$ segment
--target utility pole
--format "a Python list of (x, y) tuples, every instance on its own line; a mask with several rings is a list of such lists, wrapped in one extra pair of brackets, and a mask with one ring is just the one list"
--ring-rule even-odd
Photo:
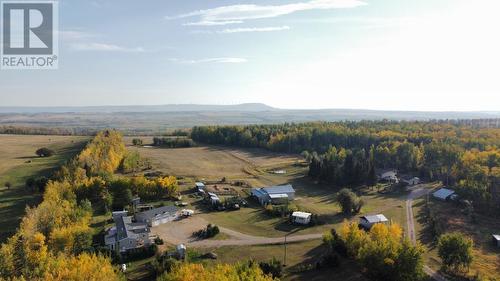
[(286, 267), (286, 260), (287, 250), (286, 245), (287, 241), (287, 237), (289, 234), (288, 232), (286, 235), (285, 233), (284, 240), (284, 256), (283, 267)]

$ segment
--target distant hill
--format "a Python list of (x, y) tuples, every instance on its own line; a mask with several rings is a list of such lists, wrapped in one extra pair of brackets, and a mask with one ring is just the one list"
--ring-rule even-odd
[(198, 125), (233, 125), (256, 124), (272, 124), (288, 122), (333, 121), (350, 120), (354, 121), (365, 120), (421, 120), (444, 119), (487, 119), (500, 118), (500, 112), (432, 112), (410, 111), (392, 111), (345, 109), (295, 110), (274, 108), (261, 103), (248, 103), (237, 105), (202, 105), (190, 104), (147, 106), (106, 106), (84, 107), (0, 107), (0, 126), (17, 126), (51, 128), (68, 128), (89, 130), (97, 130), (105, 128), (116, 128), (132, 134), (155, 134), (169, 129), (182, 128), (188, 128)]

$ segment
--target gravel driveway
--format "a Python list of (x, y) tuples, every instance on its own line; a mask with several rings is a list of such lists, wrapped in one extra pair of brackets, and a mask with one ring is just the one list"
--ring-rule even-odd
[[(192, 233), (198, 230), (205, 228), (209, 222), (202, 218), (195, 215), (195, 216), (184, 219), (163, 224), (152, 228), (152, 235), (157, 235), (166, 242), (172, 244), (181, 244), (181, 243), (195, 247), (216, 247), (238, 245), (254, 245), (275, 244), (284, 243), (284, 237), (273, 238), (249, 235), (238, 232), (227, 228), (219, 227), (221, 232), (229, 236), (229, 238), (224, 240), (219, 240), (207, 239), (201, 240), (192, 236)], [(287, 238), (287, 242), (295, 242), (322, 238), (322, 234), (306, 234), (304, 235), (291, 235)]]

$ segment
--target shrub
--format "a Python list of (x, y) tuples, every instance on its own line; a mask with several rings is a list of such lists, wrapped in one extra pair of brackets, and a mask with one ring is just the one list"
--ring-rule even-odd
[(135, 146), (139, 146), (143, 144), (143, 143), (142, 139), (136, 138), (135, 137), (132, 141), (133, 145)]
[(337, 201), (340, 206), (342, 209), (343, 213), (348, 214), (355, 214), (360, 212), (361, 208), (364, 204), (364, 202), (360, 199), (358, 197), (355, 193), (350, 190), (346, 188), (342, 188), (337, 194)]
[(55, 154), (55, 152), (48, 148), (44, 147), (39, 149), (35, 152), (37, 156), (42, 157), (49, 157)]
[(279, 278), (282, 276), (282, 272), (283, 268), (282, 264), (280, 261), (273, 257), (272, 259), (266, 262), (261, 262), (260, 261), (259, 266), (265, 275), (270, 275), (274, 278)]
[(193, 233), (193, 236), (197, 237), (201, 239), (204, 239), (213, 237), (220, 233), (218, 226), (210, 224), (208, 224), (206, 228), (207, 229), (202, 229)]
[(322, 257), (322, 258), (320, 263), (322, 267), (330, 267), (330, 268), (334, 267), (338, 267), (340, 264), (340, 258), (338, 254), (336, 253), (331, 253)]

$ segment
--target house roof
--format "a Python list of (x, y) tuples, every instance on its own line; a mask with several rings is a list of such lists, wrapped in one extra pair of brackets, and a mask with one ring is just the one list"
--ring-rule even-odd
[(500, 235), (496, 234), (491, 235), (493, 236), (493, 237), (496, 241), (500, 241)]
[(382, 214), (379, 214), (375, 215), (370, 215), (361, 217), (361, 218), (366, 220), (369, 223), (375, 223), (386, 222), (389, 220)]
[(417, 177), (404, 177), (403, 180), (406, 181), (416, 180), (418, 181), (421, 179)]
[(123, 216), (115, 219), (116, 229), (116, 236), (118, 241), (127, 238), (137, 238), (138, 234), (148, 232), (150, 231), (146, 223), (132, 223), (132, 217), (130, 216)]
[(285, 185), (276, 186), (266, 187), (262, 188), (262, 190), (269, 194), (289, 193), (294, 193), (295, 191), (290, 183)]
[(396, 177), (397, 173), (395, 170), (385, 170), (380, 172), (380, 176), (381, 178)]
[(150, 219), (158, 215), (166, 213), (175, 214), (178, 210), (179, 209), (175, 206), (165, 206), (161, 207), (145, 211), (139, 213), (140, 215), (146, 217), (144, 218)]
[(450, 189), (442, 188), (433, 193), (433, 196), (444, 200), (456, 192)]
[(297, 211), (292, 213), (292, 217), (297, 217), (306, 219), (312, 215), (311, 213)]
[(259, 197), (267, 195), (266, 194), (266, 193), (262, 191), (262, 190), (258, 188), (254, 188), (253, 190), (252, 188), (252, 194)]

